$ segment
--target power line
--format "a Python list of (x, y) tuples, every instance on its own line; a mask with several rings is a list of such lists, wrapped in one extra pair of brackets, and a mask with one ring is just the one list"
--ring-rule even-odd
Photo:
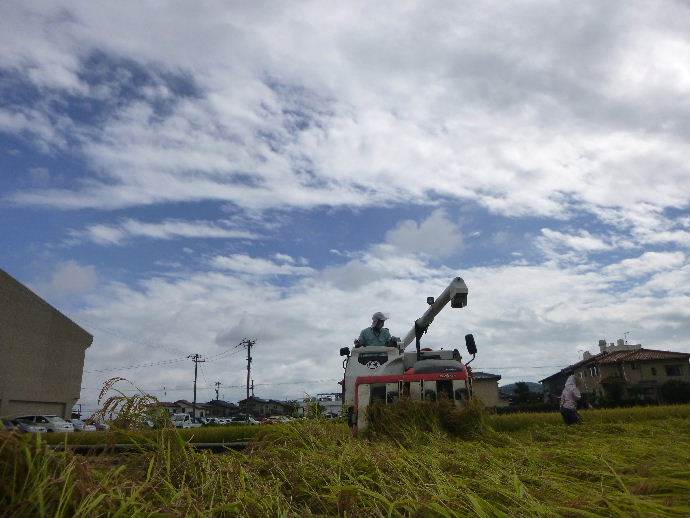
[(531, 366), (514, 366), (516, 365), (508, 366), (474, 366), (472, 370), (489, 369), (518, 369), (516, 368), (524, 369), (528, 369), (551, 368), (564, 368), (564, 365), (553, 365)]
[[(208, 385), (209, 385), (208, 379), (206, 377), (203, 366), (200, 366), (201, 375), (203, 379), (207, 386)], [(206, 361), (208, 361), (207, 358)]]
[(132, 338), (132, 337), (121, 332), (110, 329), (87, 321), (88, 327), (94, 328), (111, 335), (125, 340), (135, 344), (142, 345), (152, 348), (167, 350), (176, 354), (183, 354), (182, 350), (166, 345), (163, 345), (155, 342)]
[[(304, 380), (285, 382), (263, 383), (255, 383), (254, 386), (273, 386), (296, 385), (305, 385), (314, 384), (329, 383), (341, 381), (339, 378), (325, 378), (327, 379)], [(166, 387), (165, 391), (180, 391), (189, 390), (189, 386), (179, 386), (175, 387)], [(242, 384), (243, 385), (223, 385), (223, 388), (228, 389), (246, 389), (246, 385)], [(141, 388), (140, 390), (148, 392), (161, 392), (165, 389), (158, 387), (154, 388)], [(197, 390), (215, 390), (215, 384), (208, 386), (197, 386)], [(126, 389), (122, 391), (136, 391), (136, 389)], [(82, 389), (88, 390), (87, 386)]]
[(85, 370), (82, 372), (89, 373), (98, 373), (115, 371), (122, 370), (128, 370), (142, 368), (159, 366), (172, 364), (181, 362), (187, 359), (185, 356), (180, 358), (176, 358), (164, 360), (142, 364), (135, 364), (123, 366), (103, 368), (104, 369), (91, 369)]
[[(140, 364), (135, 364), (113, 367), (109, 367), (101, 369), (85, 369), (83, 373), (98, 373), (122, 370), (126, 370), (166, 365), (181, 362), (187, 359), (185, 355), (184, 357), (173, 358), (159, 361)], [(228, 354), (229, 350), (224, 352), (217, 354), (205, 360), (211, 362), (216, 361), (224, 355)], [(242, 351), (236, 351), (226, 357), (232, 357)]]

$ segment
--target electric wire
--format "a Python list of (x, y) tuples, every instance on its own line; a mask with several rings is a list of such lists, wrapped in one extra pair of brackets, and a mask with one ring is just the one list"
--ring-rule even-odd
[[(140, 364), (136, 364), (104, 368), (100, 369), (85, 369), (83, 373), (98, 373), (129, 370), (151, 367), (167, 365), (181, 362), (186, 360), (187, 356), (182, 357), (173, 358)], [(230, 350), (208, 357), (206, 361), (214, 362), (224, 357)], [(226, 359), (242, 351), (235, 351), (224, 358)]]
[(86, 320), (86, 324), (88, 327), (97, 329), (107, 334), (123, 339), (132, 343), (145, 346), (150, 348), (166, 350), (175, 354), (183, 354), (183, 351), (177, 348), (151, 341), (134, 338), (126, 334), (94, 323)]
[(89, 373), (100, 373), (117, 371), (122, 370), (130, 370), (142, 368), (161, 366), (168, 365), (181, 362), (186, 360), (186, 357), (179, 358), (175, 358), (153, 362), (146, 363), (142, 364), (135, 364), (123, 366), (103, 368), (104, 369), (86, 369), (82, 372)]

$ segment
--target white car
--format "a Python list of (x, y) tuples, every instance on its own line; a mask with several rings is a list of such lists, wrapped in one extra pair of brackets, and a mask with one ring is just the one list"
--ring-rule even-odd
[(257, 420), (250, 416), (249, 417), (242, 415), (232, 417), (230, 422), (233, 424), (244, 424), (257, 425), (261, 424)]
[(24, 433), (43, 433), (47, 432), (46, 427), (38, 425), (34, 423), (27, 422), (16, 420), (11, 422), (15, 430)]
[(31, 415), (29, 416), (21, 416), (16, 418), (16, 421), (31, 425), (36, 425), (40, 427), (44, 427), (48, 432), (74, 432), (74, 425), (60, 417), (55, 415)]
[(97, 431), (109, 431), (111, 426), (107, 423), (103, 422), (93, 422), (89, 424), (91, 424), (95, 427)]
[(193, 425), (191, 415), (184, 413), (175, 413), (177, 414), (172, 414), (171, 419), (173, 425), (177, 428), (191, 428), (195, 425)]
[(71, 419), (71, 422), (74, 427), (74, 431), (79, 432), (87, 432), (96, 431), (96, 427), (94, 425), (86, 423), (80, 419)]

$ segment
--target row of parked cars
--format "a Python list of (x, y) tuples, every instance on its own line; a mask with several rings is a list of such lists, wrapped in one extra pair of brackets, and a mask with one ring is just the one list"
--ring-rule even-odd
[(239, 415), (225, 418), (219, 417), (203, 417), (193, 418), (188, 414), (172, 414), (171, 419), (174, 426), (180, 428), (190, 428), (206, 426), (216, 426), (242, 424), (248, 424), (252, 425), (267, 424), (292, 421), (293, 418), (285, 416), (270, 416), (259, 421), (251, 416)]
[(192, 428), (206, 426), (212, 426), (238, 424), (247, 424), (258, 425), (259, 421), (250, 416), (237, 416), (225, 418), (217, 417), (202, 417), (192, 418), (189, 414), (183, 413), (171, 415), (171, 420), (174, 426), (178, 428)]
[(106, 430), (110, 427), (105, 423), (87, 423), (79, 419), (72, 419), (68, 421), (59, 416), (53, 415), (29, 415), (17, 417), (11, 420), (7, 419), (2, 419), (2, 428), (7, 431), (15, 431), (31, 433), (62, 432), (89, 432), (99, 430)]
[[(89, 432), (99, 430), (108, 430), (110, 426), (106, 423), (91, 423), (78, 419), (72, 419), (68, 421), (56, 415), (29, 415), (17, 417), (11, 420), (5, 419), (1, 421), (4, 431), (15, 431), (31, 433), (64, 432)], [(271, 416), (258, 420), (250, 416), (240, 415), (225, 418), (217, 417), (207, 417), (193, 418), (188, 414), (172, 414), (171, 419), (173, 425), (178, 428), (192, 428), (206, 426), (218, 426), (244, 424), (254, 425), (279, 423), (292, 421), (293, 418), (286, 416)], [(150, 421), (149, 426), (153, 428), (154, 424)]]

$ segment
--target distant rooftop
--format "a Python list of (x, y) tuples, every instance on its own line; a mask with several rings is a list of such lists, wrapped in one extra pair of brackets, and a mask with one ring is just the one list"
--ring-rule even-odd
[(592, 364), (607, 364), (627, 362), (646, 361), (673, 360), (686, 360), (690, 359), (690, 353), (687, 353), (650, 349), (635, 346), (618, 350), (607, 347), (605, 351), (594, 355), (590, 355), (582, 360), (566, 367), (555, 373), (539, 381), (542, 382), (558, 376), (564, 375), (577, 368)]
[(484, 372), (478, 371), (472, 371), (472, 376), (476, 379), (484, 379), (488, 380), (492, 379), (499, 380), (501, 379), (501, 375)]

